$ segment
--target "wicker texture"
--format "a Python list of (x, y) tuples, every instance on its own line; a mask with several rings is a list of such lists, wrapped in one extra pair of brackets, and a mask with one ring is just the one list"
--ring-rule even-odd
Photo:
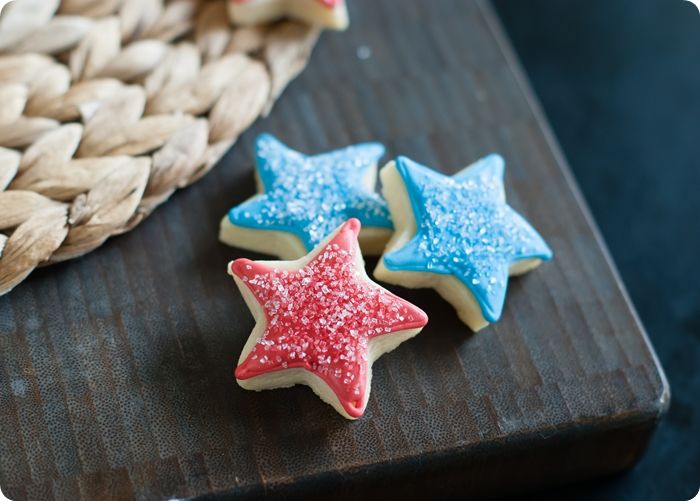
[(0, 294), (6, 293), (25, 278), (35, 267), (77, 257), (97, 248), (109, 237), (130, 230), (177, 189), (195, 182), (210, 169), (259, 115), (267, 113), (288, 82), (303, 69), (318, 35), (317, 30), (295, 23), (285, 22), (258, 28), (230, 28), (223, 0), (17, 0), (6, 8), (0, 20)]

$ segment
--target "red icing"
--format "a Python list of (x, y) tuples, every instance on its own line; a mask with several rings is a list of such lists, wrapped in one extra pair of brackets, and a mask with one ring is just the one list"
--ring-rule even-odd
[[(342, 4), (343, 0), (315, 0), (317, 1), (326, 7), (330, 8), (331, 9), (336, 7)], [(239, 4), (249, 3), (256, 0), (231, 0), (233, 4), (234, 3)]]
[(245, 259), (236, 260), (231, 266), (232, 272), (245, 283), (265, 312), (267, 327), (247, 357), (235, 370), (235, 377), (241, 380), (288, 368), (305, 368), (323, 379), (337, 396), (347, 413), (353, 417), (360, 417), (365, 409), (365, 394), (367, 390), (368, 344), (370, 340), (393, 332), (422, 327), (427, 323), (427, 316), (422, 310), (364, 278), (355, 259), (360, 222), (352, 218), (344, 224), (332, 240), (302, 269), (290, 271), (277, 269)]

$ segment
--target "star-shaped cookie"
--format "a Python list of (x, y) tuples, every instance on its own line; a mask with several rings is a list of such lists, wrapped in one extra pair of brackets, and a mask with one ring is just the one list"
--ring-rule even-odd
[(309, 24), (336, 30), (345, 30), (349, 24), (347, 9), (344, 0), (228, 0), (228, 8), (230, 17), (233, 22), (240, 25), (255, 25), (270, 22), (285, 17), (291, 17)]
[(289, 148), (269, 134), (261, 134), (256, 141), (256, 159), (258, 194), (231, 210), (221, 221), (220, 240), (229, 245), (277, 256), (282, 259), (296, 259), (308, 253), (344, 221), (352, 217), (360, 219), (363, 225), (360, 242), (363, 252), (369, 255), (379, 255), (392, 234), (392, 225), (387, 204), (375, 191), (377, 162), (384, 153), (384, 147), (378, 143), (364, 143), (313, 156), (303, 154)]
[(400, 157), (384, 166), (380, 173), (384, 194), (389, 204), (396, 231), (374, 273), (375, 277), (386, 282), (409, 287), (432, 287), (455, 307), (461, 320), (476, 331), (499, 319), (503, 308), (509, 276), (525, 273), (553, 256), (550, 248), (530, 224), (506, 203), (503, 181), (504, 161), (499, 155), (490, 155), (452, 176), (446, 176), (404, 157)]
[(373, 362), (383, 354), (394, 349), (402, 342), (418, 334), (428, 319), (423, 311), (372, 282), (367, 275), (357, 240), (361, 223), (356, 219), (349, 219), (309, 254), (295, 261), (251, 261), (243, 258), (229, 263), (229, 269), (257, 323), (243, 349), (234, 376), (244, 389), (258, 390), (289, 387), (298, 384), (309, 385), (314, 392), (346, 418), (355, 419), (363, 415), (369, 396)]

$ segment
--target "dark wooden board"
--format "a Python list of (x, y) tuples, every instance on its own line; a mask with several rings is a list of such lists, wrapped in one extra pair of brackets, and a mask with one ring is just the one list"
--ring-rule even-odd
[[(465, 493), (486, 496), (618, 471), (634, 463), (668, 404), (669, 390), (662, 372), (598, 234), (489, 5), (466, 0), (352, 0), (353, 27), (346, 33), (324, 35), (305, 74), (290, 87), (269, 118), (257, 124), (204, 180), (177, 195), (132, 233), (113, 239), (85, 258), (40, 270), (0, 301), (0, 485), (11, 499), (142, 499), (226, 495), (258, 497), (261, 493), (304, 496), (332, 490), (335, 497), (371, 494)], [(303, 387), (258, 394), (237, 387), (231, 373), (253, 321), (225, 269), (227, 261), (247, 254), (217, 243), (218, 221), (228, 208), (254, 193), (251, 148), (254, 136), (266, 129), (296, 148), (313, 153), (363, 140), (383, 140), (391, 154), (404, 154), (450, 173), (491, 151), (500, 151), (507, 160), (506, 181), (510, 203), (537, 227), (555, 250), (555, 260), (512, 282), (501, 322), (473, 336), (457, 319), (450, 307), (431, 291), (395, 291), (426, 309), (432, 321), (422, 334), (376, 362), (371, 399), (365, 417), (349, 423)], [(371, 58), (358, 58), (359, 47), (369, 47)]]

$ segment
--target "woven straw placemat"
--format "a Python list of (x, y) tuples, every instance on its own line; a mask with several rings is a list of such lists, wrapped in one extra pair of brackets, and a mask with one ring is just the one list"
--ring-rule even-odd
[(232, 28), (228, 22), (225, 0), (17, 0), (6, 7), (0, 20), (0, 295), (9, 291), (38, 266), (77, 257), (99, 247), (107, 238), (130, 230), (174, 192), (205, 175), (257, 116), (267, 113), (288, 82), (304, 68), (319, 31), (290, 21), (256, 28)]

